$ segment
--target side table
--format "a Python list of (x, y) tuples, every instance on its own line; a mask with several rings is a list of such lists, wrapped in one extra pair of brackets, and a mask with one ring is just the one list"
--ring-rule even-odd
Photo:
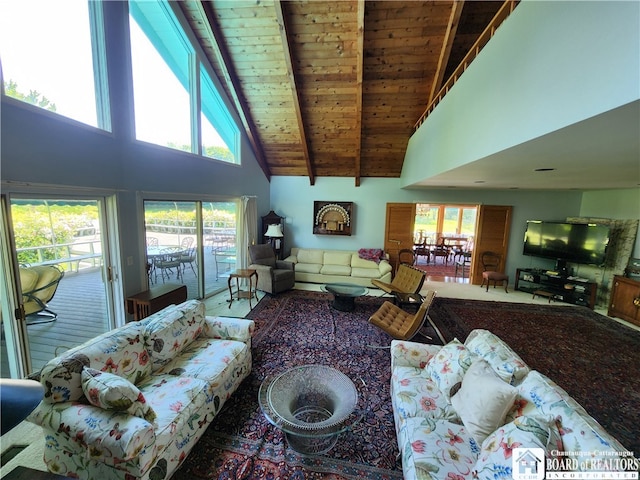
[[(251, 301), (254, 296), (257, 302), (258, 298), (257, 296), (258, 274), (256, 269), (237, 269), (230, 273), (228, 281), (228, 286), (230, 294), (229, 305), (229, 309), (234, 299), (248, 298), (250, 308), (252, 308)], [(239, 278), (248, 279), (248, 291), (240, 289)], [(236, 279), (236, 291), (232, 291), (232, 279)], [(255, 277), (255, 288), (253, 285), (253, 277)]]
[(178, 304), (187, 300), (187, 287), (184, 285), (165, 284), (160, 286), (152, 287), (148, 290), (141, 292), (126, 299), (127, 312), (134, 315), (134, 320), (140, 320), (172, 304)]

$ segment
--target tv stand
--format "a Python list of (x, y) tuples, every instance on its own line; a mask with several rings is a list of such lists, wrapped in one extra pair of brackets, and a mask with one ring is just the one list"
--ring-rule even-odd
[(556, 272), (534, 269), (516, 269), (515, 289), (531, 293), (535, 296), (537, 295), (547, 297), (549, 301), (554, 300), (572, 304), (586, 306), (591, 309), (595, 308), (597, 289), (597, 284), (586, 279), (569, 276), (564, 276)]

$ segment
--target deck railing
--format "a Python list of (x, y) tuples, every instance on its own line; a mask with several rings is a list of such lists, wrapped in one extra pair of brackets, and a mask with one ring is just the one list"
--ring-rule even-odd
[[(86, 241), (77, 241), (69, 243), (54, 244), (50, 244), (33, 247), (17, 248), (18, 263), (23, 264), (28, 264), (29, 266), (44, 265), (57, 265), (68, 264), (71, 271), (79, 269), (82, 263), (87, 263), (91, 268), (100, 265), (102, 254), (100, 250), (100, 240), (88, 240)], [(35, 252), (37, 261), (30, 261), (31, 255), (24, 255), (29, 252)]]

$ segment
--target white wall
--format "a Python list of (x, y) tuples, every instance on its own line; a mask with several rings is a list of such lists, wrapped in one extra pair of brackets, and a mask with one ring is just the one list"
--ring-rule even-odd
[[(273, 177), (271, 184), (271, 208), (278, 214), (287, 218), (285, 245), (285, 254), (294, 246), (300, 247), (356, 250), (360, 248), (383, 248), (386, 211), (386, 204), (391, 202), (508, 205), (513, 206), (513, 213), (506, 271), (515, 272), (515, 268), (552, 268), (554, 261), (547, 259), (540, 259), (522, 255), (523, 240), (527, 220), (563, 221), (572, 216), (595, 216), (605, 218), (638, 218), (640, 189), (626, 190), (611, 190), (604, 192), (579, 192), (517, 191), (507, 190), (499, 191), (451, 189), (401, 189), (399, 179), (363, 178), (360, 187), (354, 187), (354, 178), (318, 178), (315, 186), (310, 186), (307, 177)], [(313, 233), (314, 216), (313, 207), (314, 201), (341, 201), (354, 203), (352, 236), (339, 236), (317, 235)], [(636, 246), (635, 256), (640, 256), (640, 246)]]
[(412, 137), (409, 143), (402, 174), (402, 185), (407, 186), (427, 178), (518, 145), (640, 99), (640, 58), (638, 54), (640, 2), (616, 1), (544, 1), (526, 0), (521, 2), (443, 100)]
[[(580, 211), (582, 192), (517, 192), (509, 190), (500, 191), (449, 189), (434, 190), (428, 189), (400, 189), (400, 179), (363, 178), (359, 187), (354, 187), (354, 178), (319, 178), (314, 186), (310, 186), (307, 177), (273, 177), (271, 184), (271, 208), (278, 214), (287, 218), (285, 246), (285, 252), (293, 246), (301, 247), (356, 250), (360, 248), (382, 248), (384, 239), (386, 204), (391, 202), (424, 203), (439, 203), (507, 205), (513, 206), (513, 216), (507, 264), (509, 270), (520, 267), (553, 266), (547, 260), (521, 256), (526, 220), (563, 220), (568, 216), (576, 216)], [(354, 203), (354, 216), (353, 232), (351, 236), (339, 236), (317, 235), (313, 233), (314, 214), (313, 207), (314, 201), (341, 201)]]
[[(599, 218), (608, 218), (620, 220), (640, 219), (640, 188), (636, 189), (612, 190), (593, 191), (585, 192), (583, 196), (580, 212), (580, 216)], [(633, 257), (640, 258), (640, 234), (636, 239)]]

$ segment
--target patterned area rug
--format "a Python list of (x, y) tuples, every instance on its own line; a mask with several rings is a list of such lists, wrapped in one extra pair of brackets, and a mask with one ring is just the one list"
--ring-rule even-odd
[(510, 345), (528, 365), (548, 376), (563, 388), (630, 451), (640, 454), (640, 438), (638, 434), (640, 422), (640, 332), (624, 326), (585, 307), (575, 307), (538, 305), (437, 298), (430, 311), (431, 318), (440, 329), (447, 341), (455, 337), (463, 341), (471, 330), (478, 328), (490, 330)]
[[(356, 310), (350, 313), (340, 312), (330, 307), (331, 297), (325, 293), (294, 291), (263, 298), (248, 316), (256, 322), (256, 333), (253, 339), (253, 368), (251, 374), (227, 402), (174, 476), (172, 480), (201, 479), (402, 479), (402, 469), (396, 458), (398, 451), (389, 392), (390, 362), (388, 349), (373, 349), (367, 345), (390, 345), (391, 338), (368, 323), (368, 318), (383, 302), (383, 298), (366, 296), (356, 299)], [(267, 375), (305, 364), (324, 364), (336, 368), (352, 378), (364, 381), (365, 416), (352, 431), (342, 434), (334, 448), (323, 456), (303, 456), (290, 449), (281, 431), (267, 421), (259, 408), (257, 397), (261, 382)]]

